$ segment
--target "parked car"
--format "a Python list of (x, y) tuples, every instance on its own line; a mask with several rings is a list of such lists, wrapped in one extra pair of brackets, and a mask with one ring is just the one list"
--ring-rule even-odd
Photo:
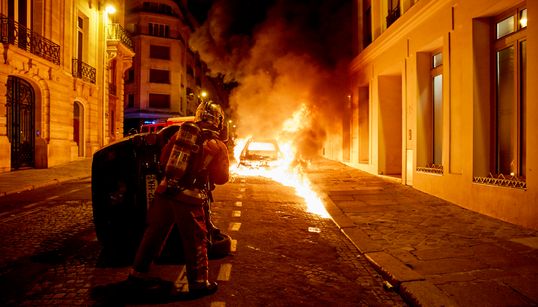
[[(91, 180), (93, 217), (97, 238), (102, 246), (103, 260), (108, 263), (124, 262), (129, 263), (133, 258), (144, 231), (147, 210), (152, 204), (155, 189), (161, 177), (161, 167), (159, 163), (159, 159), (162, 148), (179, 129), (180, 125), (170, 125), (160, 130), (156, 133), (143, 133), (132, 135), (102, 148), (93, 155)], [(230, 238), (216, 229), (211, 235), (212, 244), (209, 250), (210, 256), (219, 256), (229, 253), (231, 242)], [(161, 259), (181, 258), (182, 253), (178, 230), (174, 227), (161, 254)], [(207, 223), (211, 223), (209, 214)]]
[(239, 166), (250, 168), (268, 168), (276, 166), (279, 160), (283, 156), (279, 148), (278, 143), (275, 139), (269, 139), (251, 138), (246, 142), (244, 147), (239, 157)]

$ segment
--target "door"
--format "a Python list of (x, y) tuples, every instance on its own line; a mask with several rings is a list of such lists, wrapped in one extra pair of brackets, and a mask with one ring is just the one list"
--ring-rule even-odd
[(8, 138), (11, 144), (11, 169), (17, 169), (35, 166), (35, 159), (34, 155), (35, 147), (35, 94), (31, 85), (24, 80), (13, 76), (9, 76), (7, 86), (7, 132)]

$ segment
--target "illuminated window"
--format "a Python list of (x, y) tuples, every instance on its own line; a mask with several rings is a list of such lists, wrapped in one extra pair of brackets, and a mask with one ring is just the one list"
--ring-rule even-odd
[(443, 174), (443, 54), (439, 51), (433, 52), (425, 52), (417, 54), (417, 70), (419, 74), (418, 84), (420, 93), (419, 99), (417, 125), (417, 171), (433, 173)]
[(442, 111), (443, 91), (442, 60), (442, 53), (437, 53), (432, 56), (432, 67), (431, 71), (432, 79), (432, 115), (431, 113), (432, 121), (432, 159), (432, 165), (442, 165)]
[(525, 131), (526, 109), (525, 85), (526, 79), (526, 41), (527, 11), (523, 7), (495, 20), (496, 26), (496, 40), (494, 44), (494, 55), (495, 67), (494, 72), (495, 88), (493, 132), (495, 132), (494, 163), (492, 173), (513, 176), (521, 179), (525, 179), (526, 157), (526, 135)]

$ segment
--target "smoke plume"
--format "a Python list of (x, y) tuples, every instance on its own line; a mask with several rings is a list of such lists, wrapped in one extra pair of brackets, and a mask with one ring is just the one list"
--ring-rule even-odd
[(292, 136), (305, 156), (319, 154), (327, 136), (341, 128), (342, 114), (348, 94), (347, 69), (351, 54), (351, 0), (317, 0), (312, 1), (292, 0), (256, 1), (248, 0), (217, 0), (212, 6), (206, 21), (192, 36), (189, 43), (194, 50), (198, 51), (213, 73), (224, 74), (227, 81), (236, 81), (240, 85), (231, 92), (230, 102), (238, 136), (278, 137), (282, 133), (283, 123), (304, 105), (309, 115), (305, 120), (299, 132)]

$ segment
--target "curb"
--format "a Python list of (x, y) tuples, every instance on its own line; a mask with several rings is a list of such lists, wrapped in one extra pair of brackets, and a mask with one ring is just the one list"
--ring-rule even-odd
[(21, 193), (55, 185), (69, 181), (76, 180), (81, 180), (87, 178), (91, 178), (91, 176), (79, 176), (77, 177), (66, 177), (57, 179), (57, 178), (35, 184), (31, 184), (22, 186), (21, 187), (4, 192), (0, 192), (0, 197)]

